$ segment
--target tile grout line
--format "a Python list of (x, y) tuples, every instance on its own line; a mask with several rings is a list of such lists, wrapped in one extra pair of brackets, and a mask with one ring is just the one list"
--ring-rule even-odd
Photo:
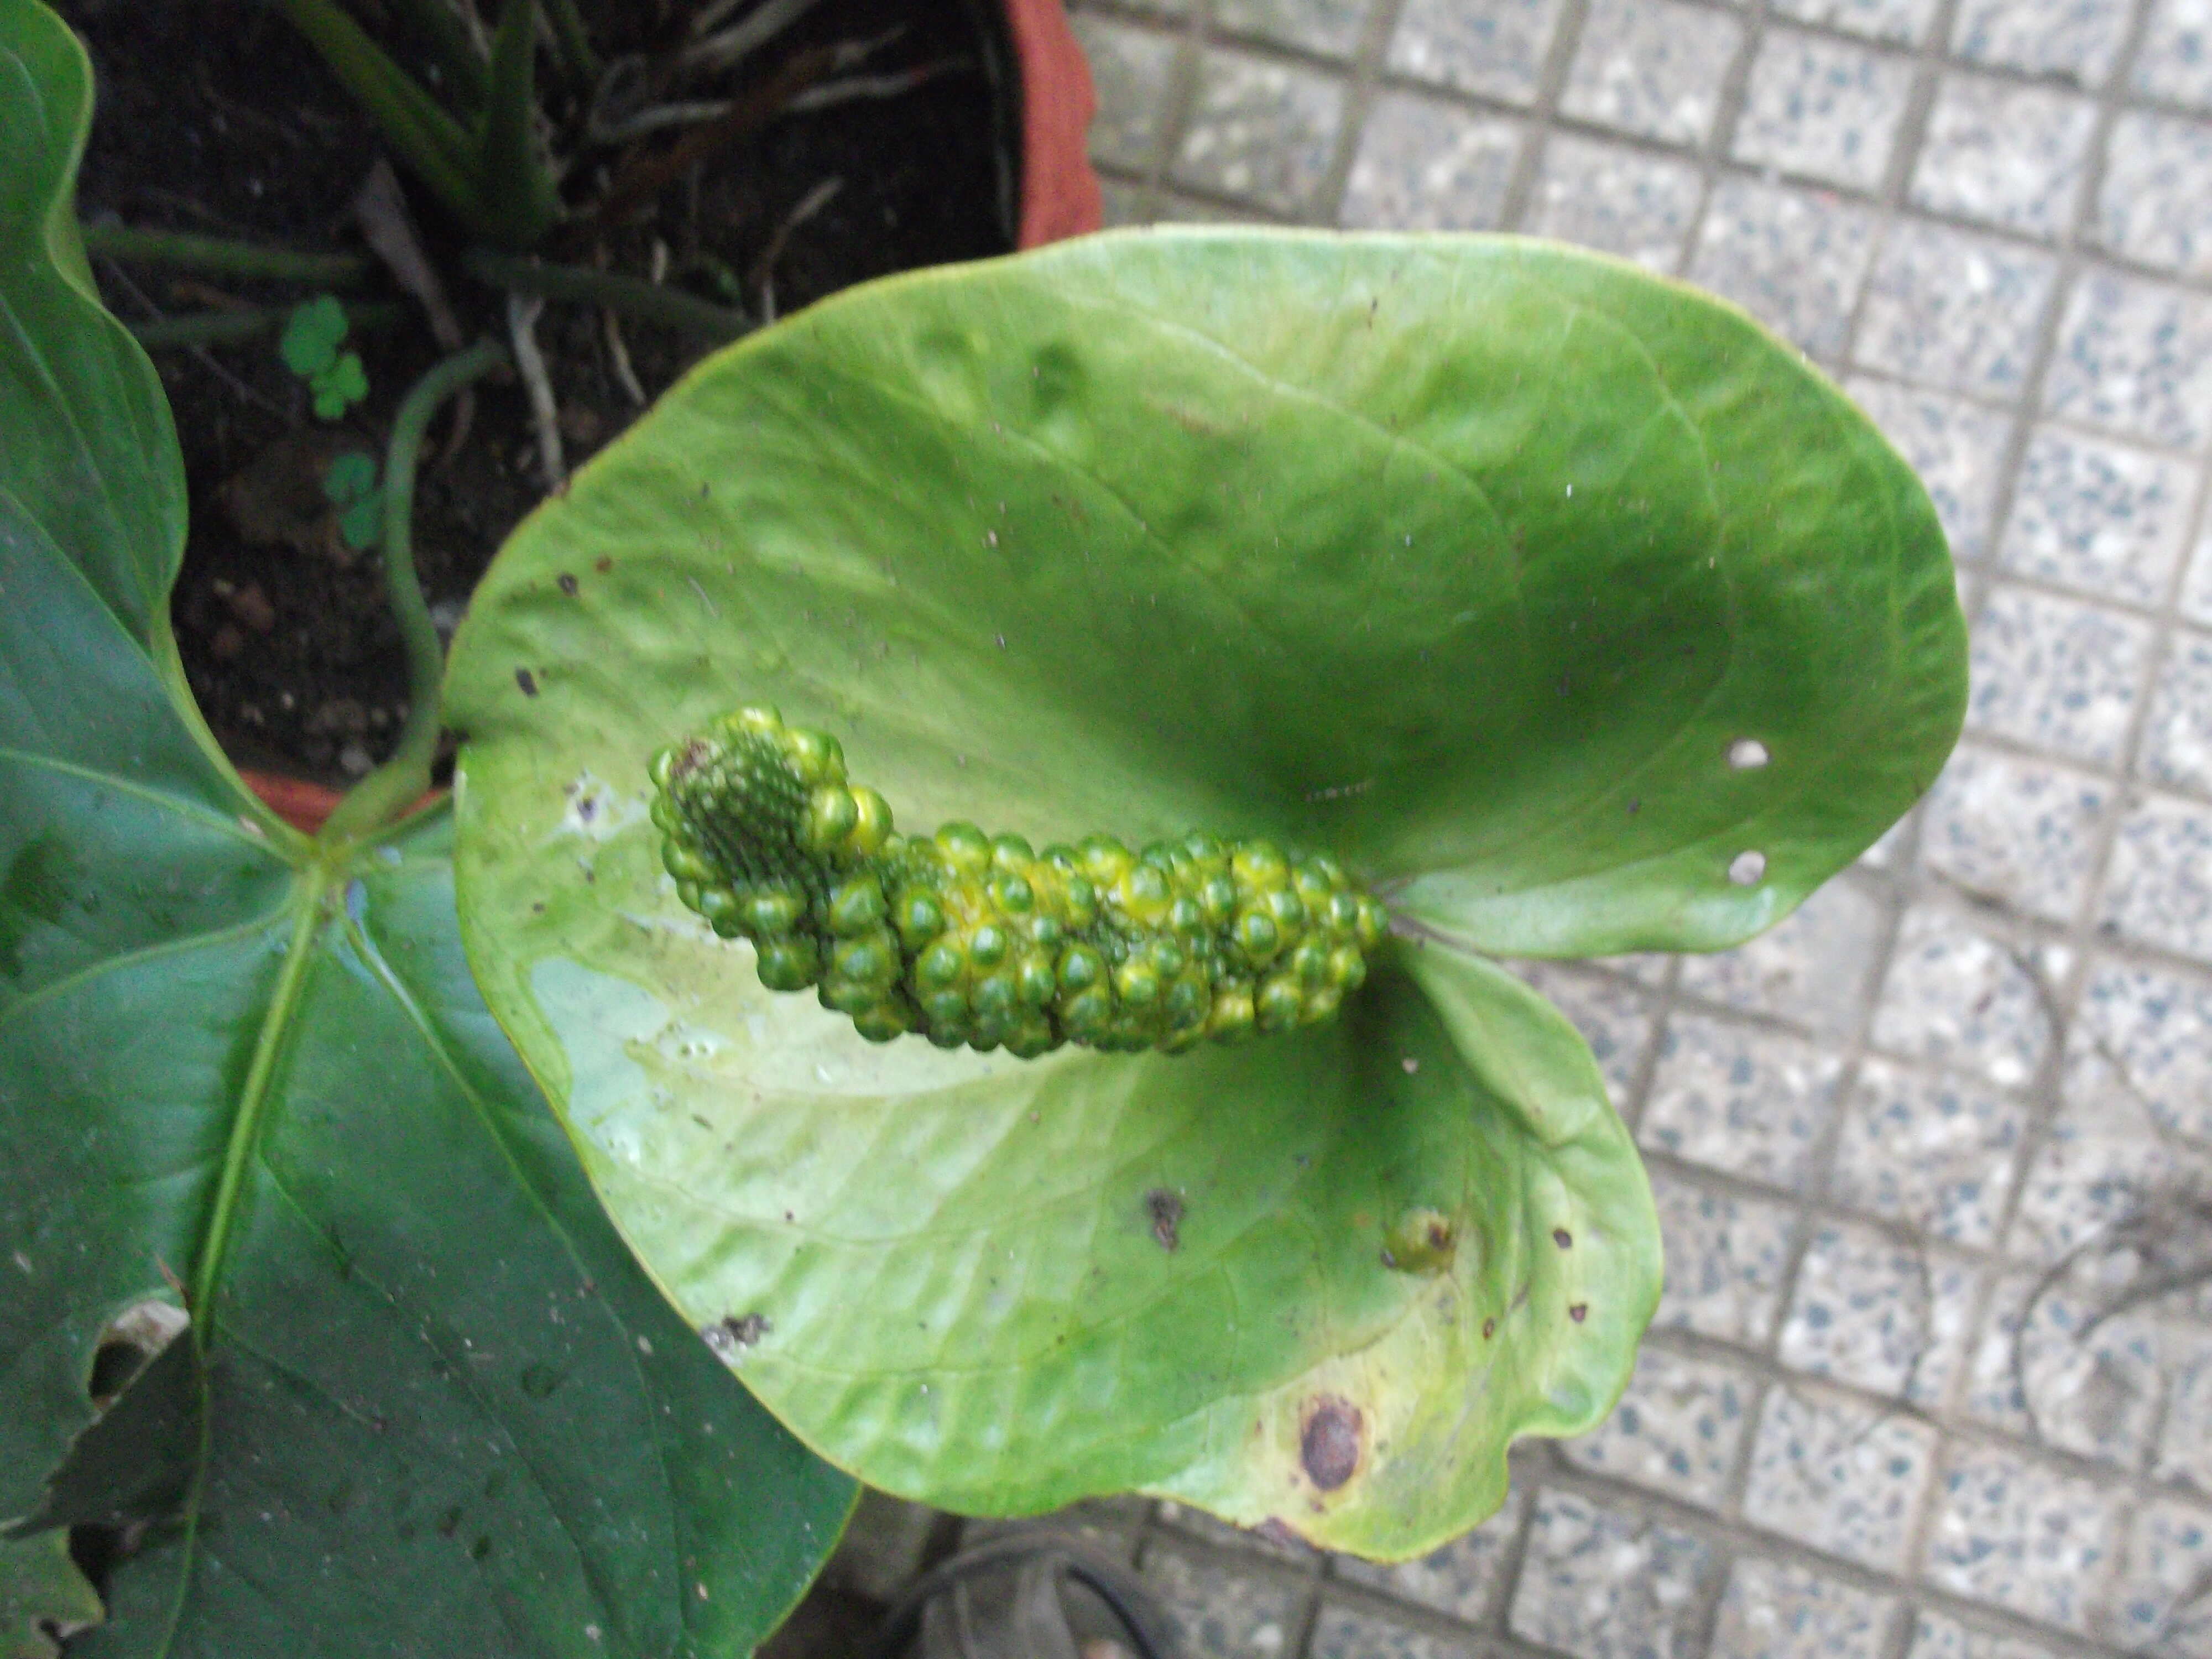
[(1339, 132), (1328, 166), (1308, 197), (1299, 217), (1315, 224), (1334, 227), (1340, 222), (1345, 195), (1387, 66), (1388, 53), (1405, 0), (1372, 0), (1352, 56), (1348, 85), (1340, 106)]
[(1498, 209), (1498, 224), (1502, 230), (1516, 231), (1524, 228), (1553, 131), (1560, 118), (1565, 88), (1587, 26), (1589, 0), (1562, 0), (1539, 70), (1533, 100), (1522, 116), (1525, 125), (1519, 148)]

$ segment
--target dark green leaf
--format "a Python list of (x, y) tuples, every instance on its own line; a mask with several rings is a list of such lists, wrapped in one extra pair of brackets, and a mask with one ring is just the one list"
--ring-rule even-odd
[(79, 1436), (64, 1463), (49, 1477), (47, 1492), (37, 1510), (0, 1533), (15, 1538), (58, 1527), (161, 1518), (173, 1513), (188, 1496), (201, 1429), (198, 1356), (190, 1340), (173, 1340), (141, 1369), (115, 1401)]
[[(811, 1459), (734, 1385), (635, 1266), (579, 1176), (574, 1152), (473, 989), (455, 935), (445, 816), (434, 812), (371, 847), (314, 846), (283, 828), (242, 790), (185, 696), (165, 614), (185, 522), (179, 454), (150, 365), (92, 295), (68, 207), (92, 97), (87, 64), (64, 28), (34, 0), (0, 1), (0, 1522), (32, 1515), (94, 1412), (88, 1385), (103, 1336), (126, 1310), (190, 1287), (192, 1328), (174, 1343), (205, 1428), (183, 1505), (113, 1577), (109, 1622), (83, 1652), (741, 1654), (773, 1626), (819, 1563), (850, 1501), (851, 1484)], [(9, 1548), (9, 1571), (59, 1535)]]

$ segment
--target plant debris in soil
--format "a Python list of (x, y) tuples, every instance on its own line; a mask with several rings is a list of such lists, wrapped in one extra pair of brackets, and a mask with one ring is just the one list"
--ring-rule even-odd
[[(665, 62), (707, 0), (586, 0), (582, 11), (609, 74), (592, 98), (554, 94), (541, 49), (541, 94), (560, 154), (576, 158), (562, 184), (570, 217), (543, 250), (548, 258), (657, 281), (763, 322), (865, 279), (921, 265), (1003, 253), (1013, 245), (1018, 115), (1003, 22), (988, 0), (916, 6), (902, 0), (821, 0), (716, 83), (640, 95), (640, 65)], [(406, 716), (405, 657), (386, 606), (371, 503), (331, 485), (365, 458), (380, 470), (392, 413), (413, 381), (444, 355), (424, 313), (379, 267), (374, 284), (339, 293), (350, 313), (386, 325), (349, 331), (340, 349), (358, 354), (368, 394), (333, 420), (314, 413), (350, 388), (349, 369), (313, 386), (282, 360), (277, 337), (154, 352), (182, 442), (191, 507), (188, 547), (172, 611), (187, 678), (216, 737), (240, 763), (343, 787), (386, 756)], [(365, 252), (352, 205), (382, 149), (375, 130), (298, 34), (263, 0), (58, 0), (93, 55), (99, 105), (79, 186), (80, 217), (315, 252)], [(492, 553), (544, 492), (538, 432), (520, 382), (483, 384), (464, 442), (451, 454), (452, 411), (434, 423), (416, 489), (415, 556), (433, 615), (449, 635)], [(707, 349), (697, 338), (629, 317), (611, 330), (598, 306), (549, 301), (536, 327), (570, 467), (611, 439)], [(743, 100), (812, 53), (799, 101), (600, 223), (591, 216), (619, 181), (644, 176), (702, 123), (621, 133), (627, 118), (670, 102)], [(93, 265), (110, 307), (127, 323), (315, 299), (315, 287), (141, 266), (98, 256)], [(468, 337), (507, 334), (506, 296), (463, 271), (465, 234), (402, 172), (407, 210)], [(356, 15), (409, 70), (435, 83), (386, 0), (349, 0)]]

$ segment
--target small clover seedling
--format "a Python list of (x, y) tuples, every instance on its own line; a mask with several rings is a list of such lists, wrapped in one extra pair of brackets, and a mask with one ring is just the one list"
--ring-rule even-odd
[(323, 489), (326, 499), (339, 511), (338, 527), (346, 546), (356, 552), (365, 550), (377, 541), (382, 526), (383, 493), (377, 481), (375, 461), (364, 451), (349, 451), (335, 457), (324, 474)]
[(308, 383), (315, 414), (323, 420), (336, 421), (368, 395), (368, 383), (359, 354), (340, 349), (350, 326), (343, 303), (327, 293), (301, 304), (293, 310), (280, 342), (280, 354), (289, 368)]

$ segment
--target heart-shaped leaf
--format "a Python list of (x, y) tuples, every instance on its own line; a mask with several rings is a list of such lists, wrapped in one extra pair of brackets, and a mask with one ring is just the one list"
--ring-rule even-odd
[[(1638, 1159), (1580, 1040), (1539, 998), (1474, 956), (1722, 947), (1765, 927), (1874, 839), (1936, 775), (1964, 708), (1964, 637), (1942, 534), (1912, 475), (1836, 391), (1733, 308), (1616, 264), (1538, 243), (1235, 232), (1121, 235), (848, 292), (712, 360), (519, 531), (482, 588), (455, 654), (463, 931), (488, 999), (568, 1122), (616, 1220), (661, 1284), (802, 1438), (876, 1484), (961, 1509), (1013, 1511), (1138, 1486), (1377, 1555), (1418, 1553), (1495, 1507), (1512, 1437), (1582, 1430), (1610, 1408), (1658, 1291), (1657, 1233)], [(915, 1037), (872, 1048), (842, 1018), (757, 985), (750, 945), (717, 940), (678, 902), (646, 817), (651, 754), (748, 702), (831, 732), (910, 830), (957, 817), (1037, 842), (1255, 833), (1334, 852), (1389, 899), (1402, 937), (1336, 1026), (1183, 1056), (943, 1054)]]
[[(114, 1572), (106, 1624), (76, 1652), (742, 1654), (780, 1619), (833, 1541), (853, 1493), (736, 1387), (641, 1275), (596, 1205), (566, 1139), (474, 991), (454, 928), (447, 814), (427, 813), (369, 846), (308, 842), (261, 810), (214, 748), (184, 688), (166, 611), (185, 537), (182, 461), (151, 365), (94, 297), (71, 219), (71, 187), (92, 106), (88, 64), (69, 32), (33, 0), (0, 0), (0, 1521), (135, 1513), (184, 1474), (182, 1503)], [(151, 1365), (88, 1436), (95, 1350), (126, 1311), (148, 1302), (189, 1305), (191, 1329)], [(0, 1547), (0, 1608), (36, 1594), (51, 1619), (82, 1614), (55, 1530)]]

